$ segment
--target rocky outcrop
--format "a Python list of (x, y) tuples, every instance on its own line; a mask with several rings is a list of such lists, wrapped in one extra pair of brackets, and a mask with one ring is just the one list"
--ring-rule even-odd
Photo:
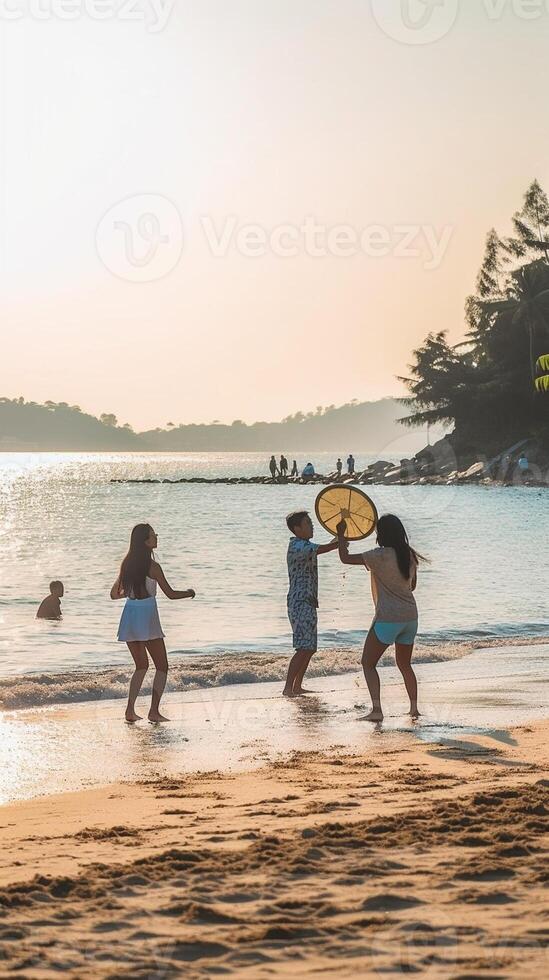
[[(150, 479), (112, 480), (111, 483), (159, 484), (275, 485), (305, 485), (309, 484), (328, 485), (337, 483), (367, 486), (372, 485), (451, 485), (484, 484), (548, 486), (549, 482), (549, 460), (538, 446), (530, 440), (524, 440), (505, 450), (491, 459), (457, 459), (453, 449), (451, 438), (447, 436), (433, 445), (426, 447), (411, 458), (402, 459), (399, 464), (383, 460), (379, 460), (351, 476), (346, 473), (339, 478), (337, 471), (308, 478), (272, 477), (268, 476), (212, 478), (191, 477), (172, 480), (168, 479)], [(530, 464), (530, 471), (525, 474), (518, 467), (518, 459), (526, 451)]]

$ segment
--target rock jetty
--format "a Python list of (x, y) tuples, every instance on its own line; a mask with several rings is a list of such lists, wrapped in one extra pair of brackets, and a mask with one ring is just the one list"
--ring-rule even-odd
[(184, 477), (177, 479), (113, 479), (110, 483), (140, 484), (274, 485), (347, 484), (367, 486), (372, 485), (429, 485), (490, 484), (508, 485), (525, 484), (546, 487), (549, 483), (549, 471), (543, 470), (535, 461), (537, 454), (532, 450), (533, 461), (530, 472), (525, 475), (518, 470), (518, 458), (529, 448), (530, 442), (525, 440), (506, 450), (494, 458), (458, 461), (454, 452), (450, 438), (446, 437), (434, 445), (427, 447), (411, 458), (402, 459), (398, 464), (384, 460), (379, 460), (353, 475), (344, 474), (339, 477), (336, 471), (324, 475), (319, 473), (313, 477), (273, 477), (268, 476), (207, 478), (203, 477)]

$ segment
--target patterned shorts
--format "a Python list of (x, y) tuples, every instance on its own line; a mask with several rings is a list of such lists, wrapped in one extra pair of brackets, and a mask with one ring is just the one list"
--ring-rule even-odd
[(300, 651), (304, 650), (316, 652), (318, 643), (317, 631), (318, 615), (316, 607), (309, 603), (302, 602), (288, 607), (288, 614), (293, 633), (293, 646), (296, 651)]

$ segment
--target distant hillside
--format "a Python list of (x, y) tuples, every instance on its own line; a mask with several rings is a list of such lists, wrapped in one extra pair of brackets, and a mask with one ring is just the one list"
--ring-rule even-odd
[(143, 437), (157, 448), (164, 450), (199, 451), (209, 450), (224, 451), (318, 451), (329, 450), (343, 452), (351, 450), (376, 452), (404, 432), (397, 421), (403, 415), (402, 406), (392, 399), (320, 409), (307, 415), (298, 413), (278, 423), (257, 422), (250, 426), (236, 420), (232, 425), (185, 425), (168, 430), (158, 430), (142, 433)]
[(129, 428), (117, 426), (115, 416), (103, 416), (98, 419), (81, 411), (79, 407), (61, 403), (48, 402), (44, 405), (31, 402), (25, 402), (23, 398), (12, 400), (0, 398), (0, 450), (85, 451), (111, 451), (138, 450), (141, 446), (140, 438)]
[(98, 419), (84, 412), (77, 406), (51, 402), (41, 405), (21, 399), (10, 400), (3, 397), (0, 401), (0, 450), (85, 451), (226, 451), (301, 452), (305, 451), (380, 452), (404, 432), (398, 421), (404, 410), (395, 400), (389, 398), (374, 402), (353, 403), (339, 407), (320, 408), (314, 413), (298, 413), (278, 423), (259, 422), (249, 425), (237, 420), (230, 425), (215, 424), (189, 424), (136, 433), (128, 426), (120, 426), (114, 415), (103, 415)]

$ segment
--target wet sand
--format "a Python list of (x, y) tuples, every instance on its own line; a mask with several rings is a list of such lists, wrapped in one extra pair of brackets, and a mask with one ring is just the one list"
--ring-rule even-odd
[[(412, 733), (425, 742), (466, 737), (468, 733), (486, 734), (498, 745), (508, 727), (549, 716), (549, 645), (483, 649), (453, 662), (417, 665), (422, 719), (414, 725), (408, 716), (404, 687), (394, 665), (381, 668), (386, 719), (380, 729), (362, 720), (369, 706), (362, 673), (310, 679), (308, 686), (317, 694), (290, 702), (280, 697), (281, 683), (244, 684), (168, 695), (163, 703), (171, 724), (159, 727), (143, 721), (134, 727), (123, 724), (124, 700), (108, 700), (63, 707), (7, 712), (0, 715), (0, 801), (7, 802), (112, 783), (215, 770), (232, 772), (248, 771), (279, 760), (293, 751), (330, 750), (334, 745), (351, 752), (371, 751), (374, 755), (391, 735)], [(146, 716), (149, 702), (144, 698), (137, 707)]]
[(534, 980), (547, 976), (547, 922), (545, 917), (549, 791), (546, 749), (549, 726), (546, 722), (489, 735), (470, 735), (423, 743), (410, 732), (387, 732), (360, 754), (342, 749), (297, 752), (252, 772), (218, 772), (159, 778), (7, 805), (1, 810), (0, 907), (1, 975), (36, 979), (64, 975), (75, 980), (237, 977), (401, 977), (404, 972), (442, 980), (521, 977)]
[[(172, 978), (330, 976), (401, 977), (404, 972), (442, 980), (541, 978), (548, 974), (546, 905), (549, 792), (547, 749), (547, 719), (547, 647), (499, 650), (497, 658), (476, 653), (462, 661), (419, 667), (424, 715), (417, 725), (406, 718), (402, 689), (390, 667), (383, 673), (387, 720), (379, 727), (364, 722), (365, 690), (357, 675), (314, 680), (317, 694), (291, 703), (279, 697), (278, 685), (265, 684), (169, 698), (167, 704), (175, 721), (163, 727), (121, 724), (121, 701), (3, 715), (4, 794), (39, 797), (5, 804), (0, 811), (0, 975), (40, 980), (63, 974), (72, 979), (168, 980)], [(51, 793), (71, 786), (79, 791)]]

